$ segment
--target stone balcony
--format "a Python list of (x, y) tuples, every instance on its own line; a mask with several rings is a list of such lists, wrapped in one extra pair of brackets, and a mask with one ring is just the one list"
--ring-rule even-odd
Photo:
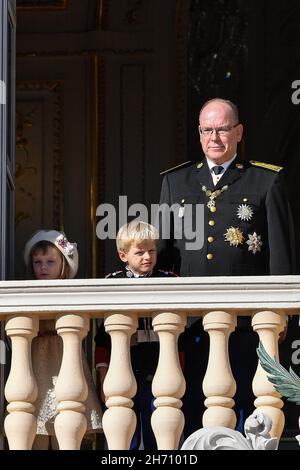
[[(152, 385), (156, 408), (152, 416), (152, 425), (159, 449), (177, 449), (184, 422), (181, 399), (185, 392), (185, 381), (179, 364), (177, 342), (179, 334), (184, 330), (187, 317), (203, 317), (203, 324), (210, 337), (210, 347), (208, 364), (203, 386), (206, 410), (203, 419), (203, 426), (226, 426), (234, 428), (236, 420), (233, 408), (236, 385), (231, 371), (228, 354), (228, 337), (235, 327), (237, 316), (252, 316), (252, 324), (269, 354), (278, 356), (278, 335), (285, 327), (287, 315), (300, 315), (300, 276), (269, 276), (263, 277), (169, 278), (61, 280), (57, 281), (0, 281), (0, 319), (6, 321), (6, 333), (11, 338), (12, 352), (10, 373), (5, 388), (5, 395), (8, 402), (5, 429), (10, 449), (31, 449), (36, 431), (34, 404), (38, 392), (31, 364), (31, 341), (37, 335), (40, 319), (55, 319), (57, 332), (62, 337), (64, 350), (62, 364), (55, 390), (59, 405), (55, 425), (56, 435), (61, 449), (79, 449), (85, 431), (84, 402), (88, 393), (82, 367), (82, 339), (87, 335), (90, 318), (105, 318), (106, 331), (111, 335), (112, 345), (110, 365), (104, 385), (107, 409), (103, 418), (103, 428), (110, 449), (128, 449), (135, 426), (135, 415), (132, 409), (136, 385), (130, 362), (130, 337), (136, 331), (138, 317), (152, 317), (154, 330), (158, 333), (160, 344), (159, 361)], [(284, 425), (283, 403), (279, 395), (268, 381), (262, 368), (258, 366), (253, 382), (253, 389), (256, 396), (255, 406), (269, 415), (273, 420), (272, 435), (280, 438)]]

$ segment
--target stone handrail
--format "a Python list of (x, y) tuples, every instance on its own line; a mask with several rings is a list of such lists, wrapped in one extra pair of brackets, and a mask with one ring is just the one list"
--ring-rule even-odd
[[(158, 334), (160, 341), (160, 352), (158, 365), (152, 385), (156, 409), (152, 417), (152, 425), (159, 449), (176, 449), (184, 422), (181, 399), (185, 391), (185, 383), (178, 360), (177, 339), (185, 326), (187, 317), (203, 316), (203, 324), (210, 337), (209, 359), (203, 387), (206, 398), (205, 404), (207, 408), (203, 418), (203, 426), (226, 426), (234, 429), (236, 420), (233, 408), (236, 385), (231, 371), (228, 355), (228, 339), (236, 324), (236, 316), (252, 315), (252, 324), (270, 356), (278, 355), (278, 335), (284, 328), (287, 315), (300, 315), (300, 276), (262, 276), (252, 277), (113, 279), (64, 280), (56, 281), (0, 281), (0, 319), (6, 321), (6, 331), (12, 342), (11, 371), (5, 387), (8, 414), (5, 420), (5, 429), (10, 449), (30, 449), (36, 433), (36, 421), (34, 415), (34, 404), (38, 392), (31, 364), (31, 341), (37, 335), (39, 319), (56, 319), (56, 330), (63, 340), (64, 350), (62, 365), (56, 387), (59, 413), (54, 424), (60, 449), (79, 449), (86, 427), (84, 407), (87, 391), (82, 367), (81, 344), (87, 332), (90, 318), (105, 318), (105, 326), (112, 339), (112, 351), (110, 365), (104, 385), (108, 410), (104, 413), (103, 426), (110, 449), (128, 449), (135, 426), (135, 416), (132, 408), (136, 385), (130, 362), (130, 337), (136, 331), (138, 317), (152, 316), (154, 329)], [(262, 368), (258, 366), (253, 382), (256, 408), (270, 416), (273, 423), (271, 436), (280, 437), (284, 424), (284, 418), (280, 396), (268, 381)]]

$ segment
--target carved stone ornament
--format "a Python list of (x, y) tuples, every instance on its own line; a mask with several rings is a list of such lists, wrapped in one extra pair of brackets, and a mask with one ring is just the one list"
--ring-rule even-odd
[(266, 414), (255, 412), (246, 419), (244, 427), (245, 437), (239, 432), (226, 427), (209, 427), (199, 429), (188, 437), (181, 448), (181, 450), (277, 450), (278, 444), (277, 438), (271, 438), (269, 432), (272, 426), (272, 420)]
[[(288, 371), (281, 365), (276, 357), (273, 358), (268, 354), (261, 341), (260, 340), (259, 345), (256, 351), (259, 358), (260, 364), (261, 366), (267, 374), (268, 381), (272, 383), (276, 391), (280, 393), (283, 396), (287, 397), (288, 401), (293, 402), (300, 406), (300, 377), (295, 373), (290, 366), (289, 371)], [(300, 446), (300, 435), (295, 436)]]

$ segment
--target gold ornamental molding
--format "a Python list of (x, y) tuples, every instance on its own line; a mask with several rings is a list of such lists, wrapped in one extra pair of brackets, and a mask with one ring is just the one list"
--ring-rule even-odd
[(53, 161), (53, 226), (63, 229), (63, 146), (63, 98), (64, 82), (61, 80), (52, 80), (26, 81), (16, 80), (16, 92), (40, 92), (47, 91), (51, 93), (53, 97)]
[(96, 29), (99, 30), (105, 29), (106, 18), (107, 8), (107, 0), (97, 0), (96, 13)]
[(186, 153), (186, 125), (187, 119), (186, 112), (187, 74), (187, 70), (186, 66), (187, 62), (187, 33), (189, 13), (189, 3), (184, 0), (176, 0), (176, 23), (175, 27), (176, 41), (176, 143), (175, 141), (176, 149), (176, 155), (174, 163), (176, 163), (184, 161)]
[(105, 188), (105, 180), (104, 153), (105, 149), (104, 132), (105, 124), (104, 119), (105, 117), (104, 112), (105, 100), (104, 67), (105, 67), (103, 58), (96, 55), (91, 59), (91, 84), (90, 88), (92, 91), (90, 98), (91, 110), (91, 121), (93, 124), (91, 127), (91, 167), (90, 190), (90, 220), (92, 247), (91, 257), (92, 277), (98, 277), (104, 274), (105, 252), (103, 242), (97, 239), (96, 230), (97, 221), (96, 218), (96, 211), (97, 207), (103, 200)]
[(69, 0), (48, 0), (43, 1), (35, 0), (28, 1), (24, 0), (18, 0), (17, 3), (17, 11), (49, 11), (66, 10), (68, 7)]
[(63, 81), (61, 80), (44, 80), (34, 81), (36, 80), (31, 81), (17, 80), (16, 85), (17, 90), (20, 91), (36, 91), (47, 90), (51, 92), (62, 93), (63, 89)]

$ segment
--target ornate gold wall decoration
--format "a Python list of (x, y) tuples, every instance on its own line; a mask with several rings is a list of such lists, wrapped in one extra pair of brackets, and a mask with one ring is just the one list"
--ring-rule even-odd
[(52, 154), (53, 170), (53, 226), (59, 228), (62, 224), (63, 219), (62, 208), (62, 184), (63, 180), (62, 169), (63, 143), (63, 81), (17, 81), (16, 86), (17, 92), (23, 91), (32, 92), (36, 92), (43, 91), (50, 92), (53, 98), (52, 132), (53, 140)]
[[(16, 112), (16, 152), (17, 158), (15, 164), (15, 175), (16, 193), (18, 193), (23, 200), (27, 198), (31, 203), (35, 200), (29, 184), (28, 183), (29, 177), (35, 177), (37, 173), (37, 169), (36, 166), (31, 164), (28, 146), (29, 144), (27, 137), (25, 136), (26, 130), (32, 128), (36, 118), (34, 108), (32, 110), (26, 113), (19, 111)], [(16, 210), (15, 219), (15, 227), (17, 228), (22, 221), (30, 218), (30, 210), (24, 210), (24, 206), (17, 211)]]
[(16, 259), (16, 277), (22, 272), (22, 266), (18, 258), (26, 240), (34, 230), (44, 227), (61, 229), (63, 225), (63, 203), (62, 199), (63, 189), (63, 81), (17, 81), (16, 86), (17, 95), (16, 108), (16, 168), (15, 181), (16, 185), (15, 198), (16, 203), (15, 216)]
[(91, 60), (91, 89), (93, 92), (91, 95), (91, 121), (93, 125), (91, 129), (91, 153), (92, 157), (90, 187), (90, 215), (92, 247), (92, 277), (98, 277), (103, 275), (104, 267), (105, 253), (103, 244), (97, 239), (96, 230), (97, 221), (96, 218), (96, 210), (98, 206), (104, 200), (105, 182), (104, 152), (105, 148), (104, 134), (105, 124), (104, 105), (105, 107), (104, 63), (103, 59), (95, 55)]
[(68, 4), (69, 0), (17, 0), (17, 10), (24, 11), (33, 11), (37, 10), (41, 11), (42, 10), (46, 11), (65, 10), (68, 8)]
[[(96, 14), (97, 22), (96, 29), (107, 30), (113, 30), (121, 28), (121, 29), (130, 30), (135, 27), (144, 26), (142, 27), (149, 26), (151, 14), (149, 13), (152, 7), (150, 2), (147, 0), (119, 0), (115, 3), (110, 0), (97, 0)], [(113, 17), (113, 21), (114, 25), (111, 25)]]
[(107, 4), (107, 0), (97, 0), (96, 13), (96, 29), (105, 29), (106, 22)]
[(176, 22), (175, 26), (176, 44), (176, 157), (174, 162), (178, 163), (186, 160), (187, 151), (186, 147), (187, 107), (187, 31), (189, 16), (189, 8), (188, 10), (189, 3), (184, 0), (176, 0)]

